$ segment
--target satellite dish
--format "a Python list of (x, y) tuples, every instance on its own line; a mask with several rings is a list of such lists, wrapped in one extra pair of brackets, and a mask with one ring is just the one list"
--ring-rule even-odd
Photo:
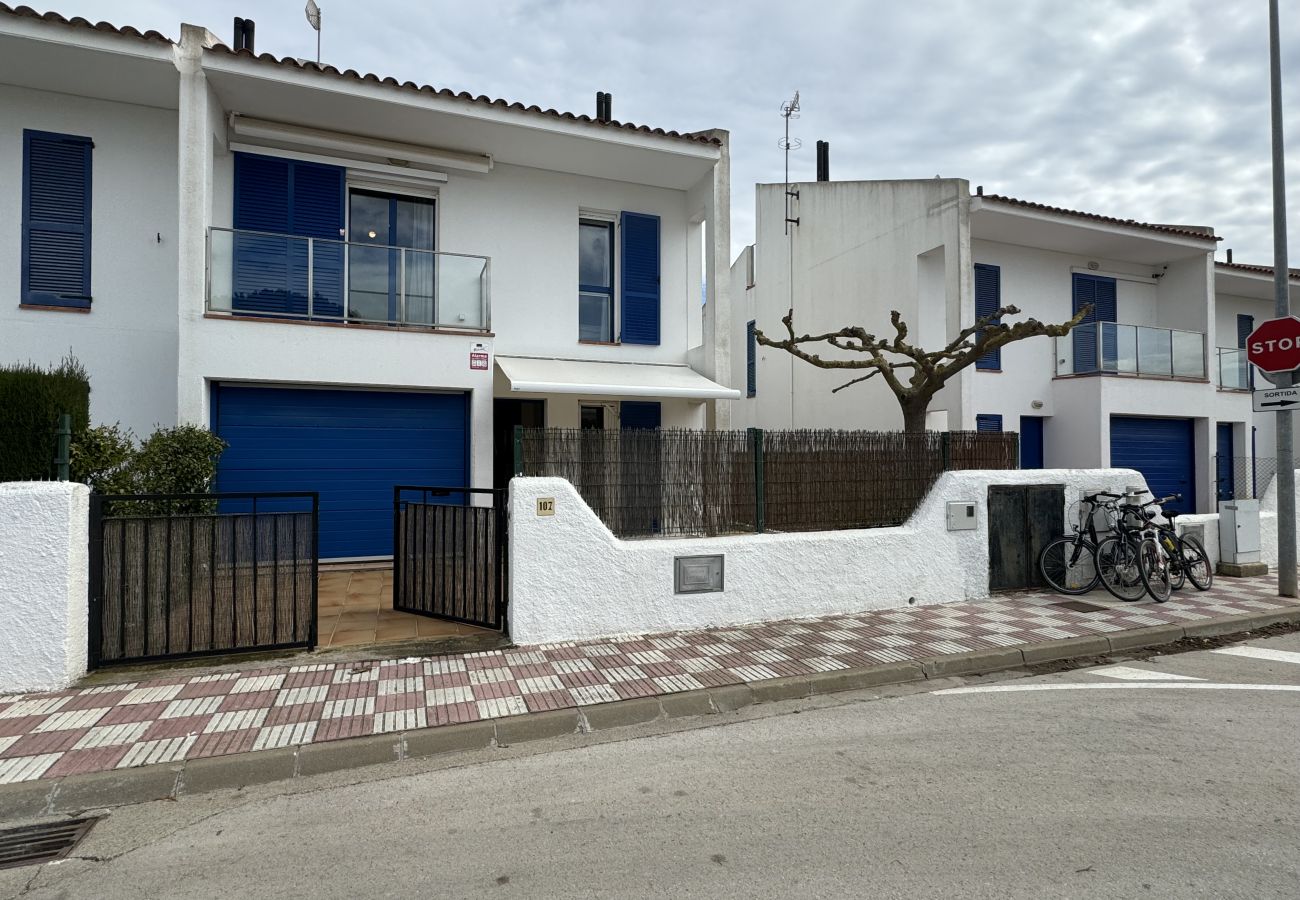
[(307, 0), (305, 11), (306, 18), (312, 27), (319, 32), (321, 23), (321, 15), (319, 7), (314, 0)]

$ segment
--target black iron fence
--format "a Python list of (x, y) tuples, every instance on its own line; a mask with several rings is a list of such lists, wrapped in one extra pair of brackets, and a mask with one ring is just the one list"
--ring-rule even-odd
[(394, 487), (394, 609), (496, 629), (503, 627), (507, 597), (507, 530), (501, 490), (408, 486)]
[(268, 492), (158, 495), (92, 495), (90, 544), (90, 663), (95, 666), (210, 654), (316, 646), (318, 494)]
[(569, 480), (610, 529), (620, 537), (663, 535), (713, 535), (750, 532), (830, 530), (900, 525), (909, 518), (943, 470), (1018, 468), (1018, 435), (1013, 433), (943, 432), (908, 433), (813, 430), (773, 431), (617, 430), (545, 428), (517, 430), (516, 470), (527, 476), (558, 476)]

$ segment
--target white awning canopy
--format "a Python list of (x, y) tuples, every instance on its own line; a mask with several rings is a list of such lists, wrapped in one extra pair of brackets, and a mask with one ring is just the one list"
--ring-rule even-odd
[(740, 392), (713, 382), (685, 365), (670, 365), (550, 359), (498, 356), (495, 364), (509, 383), (511, 392), (541, 393), (638, 398), (680, 398), (697, 400), (718, 399), (740, 399)]

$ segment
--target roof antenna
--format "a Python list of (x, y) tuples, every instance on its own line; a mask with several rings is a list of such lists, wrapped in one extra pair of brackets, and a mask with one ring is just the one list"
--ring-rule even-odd
[(317, 50), (316, 55), (316, 62), (319, 67), (321, 56), (320, 50), (321, 30), (321, 10), (314, 0), (307, 0), (305, 8), (305, 13), (307, 20), (316, 33)]
[(798, 191), (792, 192), (790, 188), (789, 169), (789, 157), (791, 151), (800, 149), (802, 145), (801, 138), (790, 138), (790, 119), (800, 117), (800, 95), (796, 90), (791, 100), (781, 103), (781, 115), (785, 122), (785, 136), (779, 140), (778, 145), (784, 152), (785, 166), (785, 182), (786, 204), (785, 233), (789, 235), (789, 226), (792, 222), (797, 225), (799, 219), (791, 219), (792, 210), (791, 199), (798, 196)]

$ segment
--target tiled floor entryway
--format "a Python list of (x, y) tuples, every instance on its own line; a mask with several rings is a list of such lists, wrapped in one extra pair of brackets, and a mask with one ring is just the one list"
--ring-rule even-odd
[(422, 638), (490, 635), (496, 633), (466, 625), (395, 611), (392, 607), (393, 574), (390, 566), (358, 569), (328, 569), (321, 572), (318, 583), (318, 649)]

